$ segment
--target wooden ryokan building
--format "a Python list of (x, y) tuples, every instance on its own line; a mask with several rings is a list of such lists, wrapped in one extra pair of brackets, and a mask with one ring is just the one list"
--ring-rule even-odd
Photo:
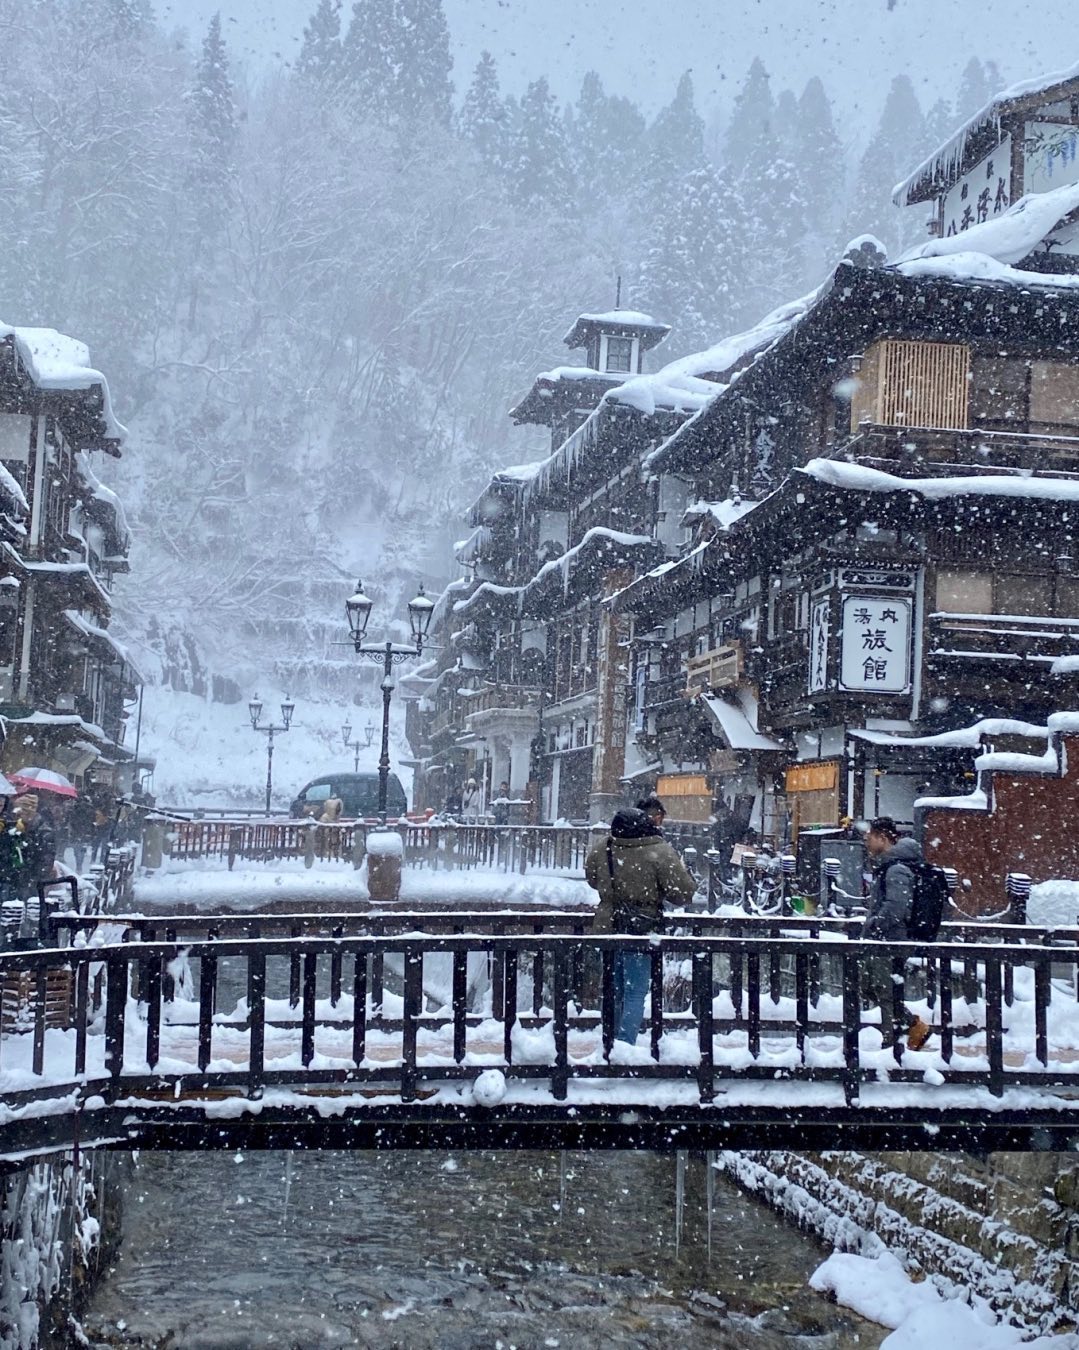
[[(442, 806), (434, 783), (479, 770), (532, 799), (538, 819), (605, 817), (615, 801), (657, 784), (676, 817), (706, 821), (720, 795), (765, 835), (882, 811), (910, 822), (917, 797), (965, 791), (978, 749), (1037, 749), (1050, 714), (1079, 704), (1079, 300), (1079, 158), (1079, 80), (1002, 101), (999, 115), (961, 135), (903, 186), (906, 201), (933, 201), (933, 240), (890, 264), (871, 240), (859, 241), (817, 292), (701, 355), (615, 385), (611, 368), (564, 371), (539, 379), (515, 415), (552, 426), (552, 455), (541, 464), (496, 475), (473, 509), (473, 533), (458, 555), (473, 573), (442, 597), (445, 654), (421, 675), (410, 729), (433, 805)], [(611, 336), (634, 336), (625, 318), (598, 316), (592, 358), (600, 367)], [(982, 179), (1007, 155), (1005, 189), (981, 212)], [(965, 188), (976, 209), (949, 228), (951, 200)], [(640, 320), (632, 361), (659, 327)]]
[(129, 787), (134, 757), (125, 725), (138, 695), (139, 678), (126, 650), (109, 631), (114, 576), (128, 571), (129, 534), (120, 501), (93, 472), (95, 456), (120, 456), (124, 431), (113, 414), (106, 379), (90, 366), (86, 346), (51, 329), (0, 327), (0, 727), (3, 731), (0, 767), (9, 773), (27, 765), (51, 767), (85, 782), (86, 775), (112, 786)]

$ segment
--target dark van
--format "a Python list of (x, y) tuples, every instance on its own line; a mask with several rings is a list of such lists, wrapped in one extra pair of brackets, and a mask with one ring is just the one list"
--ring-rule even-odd
[[(321, 815), (327, 800), (336, 796), (343, 802), (343, 817), (351, 819), (378, 816), (378, 773), (342, 773), (319, 777), (307, 784), (291, 804), (290, 813), (293, 818), (312, 817), (316, 819)], [(396, 774), (390, 773), (387, 788), (387, 814), (392, 818), (404, 816), (407, 810), (406, 795)]]

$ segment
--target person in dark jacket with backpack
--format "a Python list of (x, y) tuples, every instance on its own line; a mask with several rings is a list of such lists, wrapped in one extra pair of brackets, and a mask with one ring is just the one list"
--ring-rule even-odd
[[(913, 838), (901, 838), (894, 820), (888, 817), (879, 817), (870, 823), (865, 845), (875, 868), (867, 915), (861, 934), (862, 939), (892, 943), (908, 941), (916, 893), (925, 864), (920, 847)], [(869, 956), (862, 968), (862, 995), (882, 1008), (882, 1037), (887, 1041), (888, 1029), (883, 1023), (887, 1008), (891, 1008), (894, 986), (891, 955)], [(921, 1049), (932, 1034), (931, 1027), (902, 1003), (896, 1003), (896, 1012), (908, 1026), (907, 1047), (911, 1050)]]
[[(627, 808), (614, 813), (610, 833), (586, 858), (585, 873), (588, 884), (600, 894), (600, 916), (596, 929), (641, 936), (657, 932), (661, 926), (665, 904), (691, 901), (697, 886), (675, 851), (641, 809)], [(647, 953), (625, 953), (616, 963), (616, 1039), (635, 1046), (640, 1027), (650, 979), (651, 959)]]

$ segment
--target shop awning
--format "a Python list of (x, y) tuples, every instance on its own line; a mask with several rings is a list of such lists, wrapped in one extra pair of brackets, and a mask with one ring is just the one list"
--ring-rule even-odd
[(722, 738), (733, 751), (762, 751), (781, 752), (784, 748), (781, 744), (756, 730), (747, 713), (734, 699), (716, 695), (700, 694), (699, 699)]

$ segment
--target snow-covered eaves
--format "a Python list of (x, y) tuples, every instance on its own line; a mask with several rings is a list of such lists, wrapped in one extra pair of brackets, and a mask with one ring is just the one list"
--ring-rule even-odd
[(794, 471), (835, 488), (850, 491), (884, 493), (907, 492), (917, 494), (928, 500), (942, 500), (960, 496), (978, 496), (1079, 502), (1079, 479), (1048, 478), (1031, 475), (983, 475), (910, 478), (898, 476), (862, 464), (819, 458)]
[(468, 590), (472, 584), (471, 580), (467, 578), (460, 578), (449, 583), (435, 601), (430, 627), (430, 632), (437, 632), (445, 623), (454, 602), (459, 597), (461, 592)]
[(548, 585), (553, 576), (561, 574), (563, 592), (568, 590), (571, 577), (587, 557), (606, 554), (621, 556), (627, 551), (659, 548), (657, 541), (652, 536), (631, 534), (603, 527), (593, 527), (586, 532), (579, 543), (558, 557), (543, 564), (531, 579), (521, 586), (505, 586), (490, 582), (482, 582), (470, 596), (456, 602), (453, 609), (458, 613), (466, 613), (481, 605), (496, 615), (505, 616), (522, 613), (527, 599)]
[(99, 650), (104, 649), (130, 669), (137, 680), (143, 682), (142, 677), (125, 646), (106, 630), (93, 623), (75, 610), (67, 609), (62, 612), (65, 620), (74, 630), (97, 646)]
[(629, 405), (642, 412), (653, 412), (660, 408), (687, 411), (692, 415), (646, 457), (645, 466), (660, 473), (670, 453), (686, 438), (692, 436), (711, 407), (737, 385), (742, 376), (793, 330), (814, 308), (831, 287), (833, 278), (829, 276), (827, 280), (807, 295), (774, 309), (751, 329), (731, 336), (703, 352), (676, 361), (652, 375), (637, 377), (604, 396), (604, 403), (615, 402)]
[(114, 414), (107, 380), (102, 373), (91, 366), (89, 350), (85, 344), (52, 328), (14, 327), (0, 322), (0, 340), (10, 338), (13, 342), (21, 364), (29, 377), (37, 387), (44, 390), (79, 392), (99, 388), (101, 400), (101, 412), (106, 438), (118, 442), (124, 441), (127, 433)]
[(87, 513), (101, 524), (106, 531), (109, 555), (114, 558), (125, 556), (129, 546), (130, 534), (123, 506), (117, 494), (110, 488), (101, 483), (92, 470), (89, 457), (84, 451), (75, 456), (78, 472), (88, 492)]
[(889, 732), (866, 729), (849, 729), (849, 737), (884, 747), (913, 747), (933, 749), (977, 749), (987, 741), (1006, 736), (1030, 739), (1047, 739), (1049, 735), (1048, 727), (1013, 719), (990, 718), (979, 720), (969, 726), (930, 735), (912, 737)]
[[(904, 272), (907, 264), (921, 260), (967, 254), (983, 254), (999, 263), (1013, 265), (1021, 263), (1052, 237), (1054, 231), (1079, 213), (1079, 183), (1061, 186), (1046, 192), (1026, 195), (1001, 214), (954, 235), (930, 240), (907, 251), (896, 260), (895, 267)], [(1039, 274), (1043, 285), (1061, 284), (1061, 277)]]
[(930, 199), (945, 186), (958, 178), (1001, 139), (1001, 121), (1012, 111), (1031, 98), (1040, 98), (1047, 102), (1068, 94), (1071, 86), (1079, 82), (1079, 62), (1066, 69), (1016, 83), (995, 94), (929, 155), (904, 179), (893, 187), (893, 201), (898, 205), (909, 205)]
[(68, 577), (85, 585), (89, 594), (102, 605), (106, 611), (112, 606), (109, 596), (87, 563), (64, 563), (44, 561), (34, 561), (23, 563), (26, 572), (34, 574), (49, 574)]
[(476, 527), (466, 539), (456, 542), (454, 546), (454, 555), (459, 563), (468, 564), (481, 559), (490, 546), (492, 535), (490, 527), (485, 525)]
[(895, 265), (895, 270), (906, 277), (963, 282), (979, 282), (1032, 290), (1044, 289), (1079, 290), (1079, 275), (1066, 273), (1048, 273), (1018, 269), (981, 252), (959, 252), (948, 256), (920, 258)]
[(0, 716), (0, 727), (6, 736), (8, 727), (15, 726), (62, 730), (76, 730), (93, 740), (96, 744), (95, 748), (106, 747), (119, 758), (132, 759), (133, 755), (111, 739), (99, 725), (87, 722), (76, 714), (53, 714), (40, 711), (35, 711), (24, 716)]

